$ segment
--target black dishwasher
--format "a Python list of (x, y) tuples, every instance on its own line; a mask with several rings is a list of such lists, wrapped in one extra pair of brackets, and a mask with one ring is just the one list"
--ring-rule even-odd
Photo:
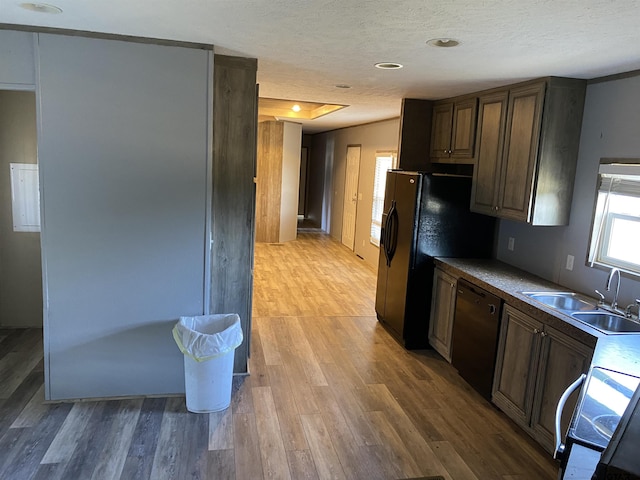
[(495, 366), (500, 320), (500, 314), (502, 299), (460, 278), (457, 284), (457, 292), (452, 341), (452, 363), (460, 375), (476, 390), (486, 398), (490, 400)]

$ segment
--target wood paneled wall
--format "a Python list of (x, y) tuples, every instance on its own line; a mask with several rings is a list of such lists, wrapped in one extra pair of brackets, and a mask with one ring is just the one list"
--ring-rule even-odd
[(250, 342), (253, 277), (253, 262), (255, 191), (254, 177), (256, 169), (256, 148), (257, 102), (256, 79), (257, 61), (253, 59), (214, 55), (214, 109), (212, 238), (213, 242), (211, 276), (211, 313), (239, 313), (245, 340), (235, 351), (234, 373), (247, 373)]
[(280, 213), (282, 186), (282, 170), (284, 123), (275, 121), (260, 122), (258, 127), (257, 172), (256, 199), (256, 242), (278, 243), (280, 234)]

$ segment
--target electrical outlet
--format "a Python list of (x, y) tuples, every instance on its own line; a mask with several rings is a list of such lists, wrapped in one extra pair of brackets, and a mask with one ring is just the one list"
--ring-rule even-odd
[(515, 245), (515, 238), (513, 237), (509, 237), (508, 240), (508, 250), (513, 251), (514, 251)]
[(567, 255), (566, 265), (566, 269), (570, 271), (573, 270), (574, 262), (574, 256), (572, 255)]

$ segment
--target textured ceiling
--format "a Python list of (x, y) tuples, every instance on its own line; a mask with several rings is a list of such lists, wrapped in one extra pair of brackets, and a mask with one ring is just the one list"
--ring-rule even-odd
[[(79, 2), (75, 0), (44, 0), (63, 9), (63, 14), (51, 15), (28, 11), (19, 7), (20, 0), (0, 0), (0, 23), (54, 27), (213, 44), (217, 52), (258, 58), (260, 96), (351, 105), (343, 110), (312, 121), (303, 121), (305, 132), (314, 132), (399, 116), (402, 97), (442, 98), (540, 76), (552, 75), (589, 78), (640, 69), (640, 2), (635, 0), (449, 0), (445, 2), (428, 0), (183, 0), (95, 0)], [(437, 36), (460, 40), (460, 47), (439, 49), (427, 46), (424, 42)], [(402, 70), (384, 71), (372, 67), (377, 62), (399, 62), (405, 66)], [(337, 84), (351, 84), (351, 89), (336, 89)]]

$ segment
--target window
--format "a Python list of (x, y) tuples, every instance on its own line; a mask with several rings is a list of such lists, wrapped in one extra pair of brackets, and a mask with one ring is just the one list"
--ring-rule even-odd
[(640, 250), (637, 246), (637, 240), (640, 236), (640, 164), (601, 164), (599, 169), (597, 198), (592, 231), (589, 258), (590, 265), (602, 265), (608, 267), (616, 267), (631, 273), (640, 274)]
[(386, 174), (388, 170), (395, 167), (396, 155), (394, 152), (377, 152), (376, 157), (375, 174), (374, 181), (372, 214), (370, 240), (374, 245), (379, 246), (382, 217), (384, 206), (384, 198), (386, 182)]

